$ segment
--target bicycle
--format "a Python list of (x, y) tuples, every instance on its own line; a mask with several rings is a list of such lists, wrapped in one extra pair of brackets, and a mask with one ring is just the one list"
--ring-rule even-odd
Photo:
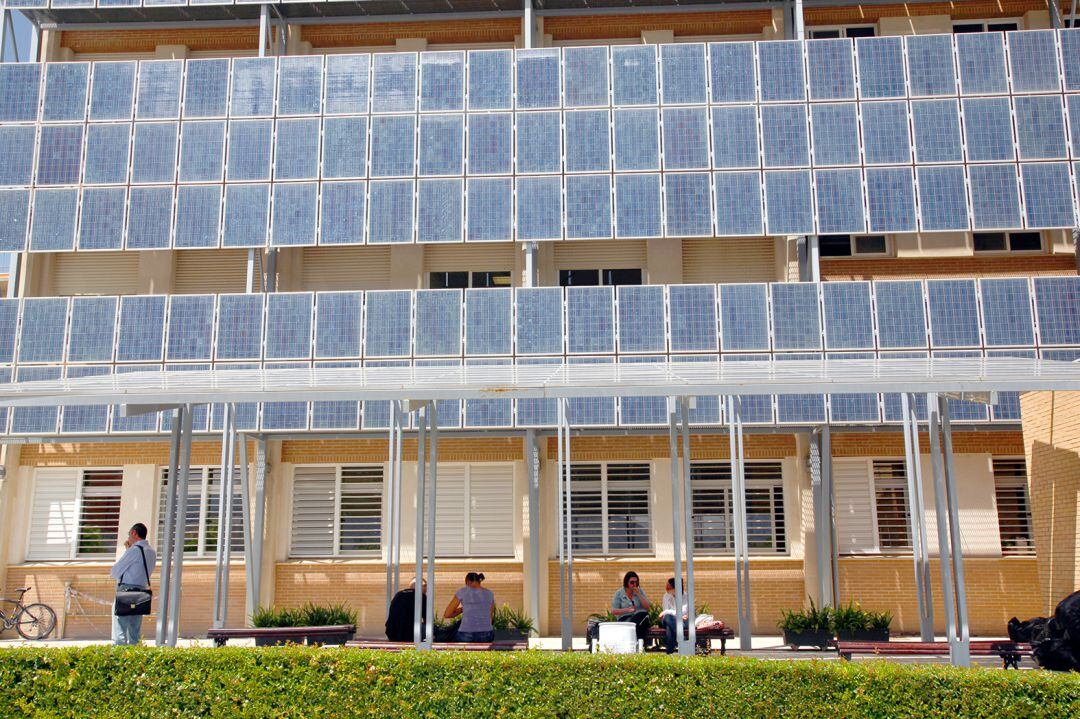
[(23, 604), (22, 598), (32, 587), (26, 587), (15, 590), (19, 599), (0, 599), (3, 603), (16, 605), (6, 612), (4, 607), (0, 607), (0, 618), (4, 630), (16, 629), (19, 635), (28, 640), (44, 640), (50, 635), (56, 626), (56, 615), (53, 609), (47, 605), (41, 603)]

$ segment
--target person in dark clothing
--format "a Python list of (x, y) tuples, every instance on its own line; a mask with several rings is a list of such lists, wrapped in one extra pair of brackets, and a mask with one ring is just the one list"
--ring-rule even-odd
[[(414, 642), (415, 580), (410, 581), (409, 587), (398, 592), (392, 599), (385, 625), (386, 635), (389, 640), (401, 642)], [(421, 636), (426, 630), (426, 581), (422, 583), (423, 596), (421, 607)]]

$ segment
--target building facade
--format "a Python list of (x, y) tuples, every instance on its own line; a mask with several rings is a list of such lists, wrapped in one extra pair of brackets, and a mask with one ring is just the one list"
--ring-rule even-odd
[[(0, 250), (16, 253), (0, 318), (4, 379), (24, 381), (161, 369), (477, 365), (892, 357), (1037, 357), (1072, 361), (1080, 355), (1080, 288), (1074, 238), (1080, 117), (1080, 30), (1056, 30), (1065, 11), (1035, 1), (788, 6), (547, 7), (442, 10), (409, 0), (391, 10), (363, 3), (243, 4), (6, 0), (37, 22), (33, 61), (0, 65)], [(820, 597), (812, 489), (822, 426), (830, 426), (839, 599), (894, 613), (894, 632), (918, 632), (903, 441), (895, 395), (744, 397), (754, 631), (772, 633), (781, 611)], [(66, 637), (106, 636), (111, 564), (121, 528), (142, 520), (157, 537), (168, 467), (167, 416), (125, 417), (118, 407), (4, 410), (4, 469), (0, 485), (0, 587), (25, 587), (63, 613)], [(380, 633), (385, 614), (388, 403), (318, 402), (238, 407), (253, 472), (266, 472), (262, 603), (349, 602), (367, 636)], [(1073, 399), (1059, 393), (952, 402), (959, 510), (973, 634), (1002, 635), (1008, 617), (1041, 615), (1075, 583), (1075, 552), (1061, 554), (1062, 515), (1050, 490), (1075, 458), (1076, 421), (1056, 418)], [(542, 400), (440, 402), (436, 592), (447, 598), (466, 571), (483, 571), (499, 602), (526, 609), (546, 635), (559, 632), (554, 418)], [(671, 473), (664, 398), (571, 401), (575, 621), (604, 609), (630, 568), (655, 598), (672, 572)], [(691, 476), (697, 597), (717, 616), (735, 623), (731, 479), (723, 412), (716, 398), (698, 398), (692, 413)], [(187, 506), (181, 634), (196, 637), (210, 625), (221, 479), (220, 406), (197, 412)], [(246, 616), (244, 565), (231, 565), (229, 623)], [(406, 464), (402, 533), (409, 556), (417, 476)], [(540, 506), (529, 506), (527, 458), (540, 454)], [(934, 516), (933, 488), (927, 479), (925, 517)], [(416, 440), (406, 435), (404, 457), (416, 459)]]

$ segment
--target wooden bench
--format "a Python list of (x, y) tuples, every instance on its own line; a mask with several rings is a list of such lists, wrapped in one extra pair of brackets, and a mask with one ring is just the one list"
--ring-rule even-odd
[[(711, 641), (716, 640), (720, 641), (720, 655), (726, 655), (726, 641), (735, 637), (734, 631), (726, 626), (721, 629), (696, 629), (696, 650), (705, 656), (712, 652)], [(648, 631), (644, 640), (646, 647), (663, 648), (666, 637), (665, 629), (661, 626), (651, 626)], [(587, 625), (586, 636), (587, 648), (591, 652), (595, 639)], [(686, 630), (684, 626), (684, 637)]]
[(336, 638), (342, 635), (354, 636), (356, 629), (355, 625), (331, 625), (330, 626), (304, 627), (231, 628), (209, 629), (206, 637), (213, 640), (216, 647), (225, 646), (230, 639), (270, 639), (282, 642), (291, 642), (300, 644), (314, 639), (317, 644), (319, 639)]
[[(906, 657), (931, 656), (946, 656), (950, 654), (949, 644), (945, 642), (869, 642), (837, 641), (836, 648), (841, 659), (850, 660), (853, 655), (893, 656)], [(970, 641), (969, 648), (971, 656), (996, 656), (1002, 659), (1003, 667), (1018, 669), (1020, 660), (1024, 657), (1031, 657), (1031, 645), (1018, 643), (1007, 640)]]
[[(431, 647), (434, 650), (467, 651), (515, 651), (528, 649), (528, 639), (520, 640), (504, 640), (489, 642), (434, 642)], [(359, 638), (348, 642), (344, 646), (351, 648), (390, 651), (401, 651), (415, 649), (415, 642), (398, 642), (382, 639)]]

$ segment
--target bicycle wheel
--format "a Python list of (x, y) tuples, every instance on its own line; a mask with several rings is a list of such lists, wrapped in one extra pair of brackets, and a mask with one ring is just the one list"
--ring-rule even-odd
[(56, 625), (56, 616), (54, 611), (46, 604), (34, 603), (36, 604), (25, 605), (17, 617), (16, 629), (23, 638), (30, 640), (43, 640), (51, 634)]

